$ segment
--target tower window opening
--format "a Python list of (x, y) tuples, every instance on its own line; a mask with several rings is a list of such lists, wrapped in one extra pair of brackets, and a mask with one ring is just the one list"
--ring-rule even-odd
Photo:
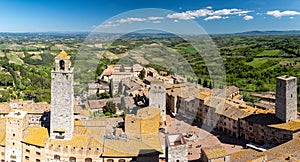
[(65, 70), (65, 64), (64, 60), (60, 60), (59, 62), (60, 70)]

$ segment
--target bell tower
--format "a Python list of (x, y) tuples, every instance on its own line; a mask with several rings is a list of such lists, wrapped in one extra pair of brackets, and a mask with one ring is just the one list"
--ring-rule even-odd
[(72, 139), (72, 134), (74, 127), (74, 119), (73, 115), (74, 111), (74, 103), (73, 80), (73, 70), (71, 67), (71, 63), (70, 56), (66, 52), (62, 51), (60, 54), (55, 57), (55, 66), (51, 73), (51, 108), (50, 131), (50, 138), (55, 139)]

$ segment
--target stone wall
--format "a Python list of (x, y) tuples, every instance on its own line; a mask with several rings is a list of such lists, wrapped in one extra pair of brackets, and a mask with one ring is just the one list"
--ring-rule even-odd
[(151, 87), (149, 93), (149, 106), (156, 107), (160, 109), (161, 109), (161, 116), (164, 123), (166, 120), (166, 92), (165, 88), (163, 84), (163, 82), (156, 81), (152, 81), (154, 82), (151, 82)]
[(71, 139), (74, 125), (74, 121), (73, 117), (74, 111), (74, 102), (73, 81), (73, 77), (72, 68), (71, 71), (59, 72), (53, 71), (51, 74), (51, 110), (50, 131), (50, 137), (54, 139), (55, 138), (60, 135), (58, 133), (54, 133), (54, 131), (64, 131), (64, 135), (63, 135), (65, 139)]
[(45, 160), (45, 148), (36, 146), (23, 143), (22, 146), (23, 144), (23, 155), (22, 159), (24, 162), (29, 161), (34, 161), (39, 162), (37, 161), (44, 162)]
[(275, 103), (276, 116), (280, 119), (286, 122), (297, 118), (297, 78), (295, 77), (287, 76), (283, 76), (281, 77), (277, 77), (276, 80), (276, 105)]

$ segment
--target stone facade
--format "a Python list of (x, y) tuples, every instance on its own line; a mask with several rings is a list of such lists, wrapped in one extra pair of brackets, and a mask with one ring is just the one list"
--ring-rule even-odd
[(161, 117), (164, 123), (166, 120), (166, 91), (164, 85), (165, 84), (161, 81), (152, 81), (151, 83), (151, 87), (149, 93), (149, 106), (156, 107), (160, 109), (161, 111)]
[(71, 67), (70, 56), (64, 56), (58, 55), (55, 59), (55, 67), (51, 74), (51, 111), (50, 130), (50, 138), (55, 139), (71, 139), (73, 130), (74, 122), (73, 116), (74, 112), (74, 103), (73, 80), (73, 70)]
[(187, 144), (182, 134), (171, 134), (166, 136), (167, 145), (166, 149), (167, 155), (167, 161), (172, 162), (179, 162), (177, 161), (183, 162), (187, 162), (188, 160), (188, 153)]
[(287, 122), (288, 121), (293, 120), (297, 118), (297, 78), (295, 77), (287, 76), (283, 76), (281, 77), (277, 77), (276, 80), (276, 103), (275, 108), (276, 112), (276, 116), (283, 121)]
[[(180, 88), (181, 93), (177, 93), (179, 88), (172, 88), (168, 90), (167, 99), (166, 99), (169, 110), (173, 113), (177, 111), (179, 116), (189, 119), (187, 114), (196, 114), (195, 121), (199, 122), (199, 124), (219, 129), (228, 134), (238, 138), (242, 138), (262, 145), (267, 144), (273, 144), (277, 145), (299, 137), (300, 133), (300, 121), (296, 119), (297, 117), (297, 100), (292, 97), (297, 96), (296, 92), (297, 86), (296, 86), (296, 77), (279, 77), (279, 80), (276, 86), (280, 85), (279, 81), (284, 82), (281, 87), (277, 88), (277, 95), (283, 98), (278, 97), (278, 106), (275, 113), (270, 110), (263, 110), (246, 105), (245, 101), (232, 99), (215, 97), (208, 95), (209, 93), (200, 92), (200, 94), (193, 97), (191, 97), (192, 91), (185, 93), (184, 89)], [(283, 112), (291, 120), (283, 121), (277, 116)], [(218, 107), (222, 107), (222, 111), (217, 111)], [(287, 102), (292, 102), (291, 107), (287, 107), (290, 103)], [(292, 111), (284, 111), (289, 108)]]
[(28, 126), (28, 121), (29, 119), (26, 111), (22, 111), (18, 110), (19, 111), (14, 111), (8, 114), (7, 118), (6, 119), (6, 132), (5, 151), (5, 161), (10, 162), (17, 162), (22, 161), (22, 145), (21, 141), (22, 141), (24, 135), (24, 131)]
[(23, 144), (23, 158), (22, 156), (23, 162), (37, 161), (35, 162), (44, 162), (45, 160), (45, 148), (43, 147), (36, 146), (27, 144)]

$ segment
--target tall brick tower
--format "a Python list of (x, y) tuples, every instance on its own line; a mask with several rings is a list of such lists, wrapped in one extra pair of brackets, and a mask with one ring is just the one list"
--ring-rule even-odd
[(26, 111), (16, 110), (14, 111), (9, 113), (6, 117), (6, 131), (5, 150), (5, 161), (9, 162), (13, 161), (17, 162), (22, 161), (22, 145), (21, 141), (23, 140), (24, 134), (25, 129), (28, 128), (29, 124), (29, 118)]
[(297, 118), (297, 79), (296, 77), (288, 76), (287, 75), (285, 76), (277, 77), (276, 80), (276, 104), (275, 106), (276, 116), (280, 119), (286, 122)]
[(74, 103), (73, 80), (73, 70), (71, 66), (70, 56), (66, 52), (62, 51), (60, 54), (55, 57), (55, 67), (51, 73), (51, 109), (50, 132), (50, 138), (55, 139), (72, 139), (72, 134), (74, 127), (74, 119), (73, 115), (74, 109)]
[(154, 80), (152, 81), (151, 82), (151, 87), (149, 93), (149, 106), (155, 107), (160, 109), (161, 111), (161, 117), (164, 123), (166, 120), (166, 91), (163, 82), (158, 80)]

